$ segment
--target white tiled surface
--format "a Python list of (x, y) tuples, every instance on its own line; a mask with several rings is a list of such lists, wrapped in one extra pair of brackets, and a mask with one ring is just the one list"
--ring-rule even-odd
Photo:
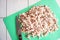
[[(0, 18), (0, 40), (6, 40), (6, 36), (7, 38), (7, 40), (11, 40), (10, 36), (8, 32), (8, 31), (5, 30), (7, 30), (3, 21), (3, 18)], [(7, 34), (5, 33), (7, 32)]]
[(22, 1), (24, 0), (7, 0), (7, 14), (8, 12), (7, 16), (8, 15), (14, 14), (13, 13), (18, 11), (26, 7), (27, 7), (27, 0)]
[[(16, 12), (28, 6), (27, 4), (28, 2), (27, 0), (7, 0), (7, 16), (8, 16), (14, 13), (15, 12)], [(4, 19), (0, 18), (0, 40), (6, 40), (6, 32), (7, 28), (6, 30), (5, 26), (3, 22), (3, 20)], [(5, 7), (6, 3), (5, 4), (6, 0), (0, 0), (0, 17), (5, 17), (6, 15), (6, 11)], [(41, 0), (29, 0), (29, 4), (30, 5), (31, 5)], [(11, 40), (10, 36), (7, 30), (7, 40)], [(60, 0), (57, 0), (58, 5), (60, 5)]]
[[(23, 9), (28, 6), (28, 0), (7, 0), (7, 16), (8, 16), (14, 13), (15, 12), (19, 11), (19, 10)], [(3, 22), (3, 18), (0, 18), (0, 40), (6, 40), (6, 31), (7, 29), (6, 28)], [(5, 17), (6, 15), (6, 0), (0, 0), (0, 17)], [(40, 0), (33, 0), (35, 1), (30, 0), (29, 5), (33, 4), (39, 1)], [(7, 32), (7, 40), (11, 40), (11, 38), (8, 32), (8, 30)]]
[(42, 1), (40, 0), (29, 0), (29, 5), (31, 5), (39, 1)]
[(5, 17), (6, 15), (6, 0), (0, 0), (0, 17)]
[(56, 0), (57, 3), (60, 7), (60, 0)]
[(3, 19), (0, 19), (0, 39), (2, 40), (6, 40), (6, 30), (5, 26), (3, 22)]
[[(7, 14), (8, 12), (7, 16), (8, 16), (14, 13), (15, 12), (19, 11), (19, 10), (23, 9), (28, 6), (28, 0), (7, 0)], [(39, 1), (40, 0), (29, 0), (29, 5), (33, 4)]]

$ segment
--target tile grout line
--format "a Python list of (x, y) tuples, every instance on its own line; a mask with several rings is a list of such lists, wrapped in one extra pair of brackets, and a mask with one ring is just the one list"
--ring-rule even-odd
[(27, 3), (29, 9), (29, 0), (27, 0)]
[[(29, 0), (27, 0), (27, 5), (29, 10)], [(28, 12), (29, 14), (29, 11)]]
[(4, 17), (0, 17), (0, 19), (6, 18)]
[[(6, 18), (7, 16), (7, 0), (6, 1)], [(6, 40), (7, 40), (7, 27), (6, 29)]]

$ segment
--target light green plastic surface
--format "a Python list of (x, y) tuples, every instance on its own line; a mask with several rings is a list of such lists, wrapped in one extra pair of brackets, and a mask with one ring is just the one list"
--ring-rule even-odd
[[(30, 5), (28, 9), (28, 7), (15, 13), (11, 15), (6, 17), (7, 18), (3, 18), (5, 19), (3, 20), (6, 26), (6, 28), (7, 28), (10, 35), (12, 39), (13, 40), (18, 40), (18, 37), (16, 33), (16, 25), (15, 21), (16, 23), (15, 19), (16, 21), (16, 16), (19, 14), (21, 14), (28, 11), (30, 8), (34, 6), (45, 5), (49, 6), (50, 8), (54, 13), (54, 15), (56, 15), (57, 20), (58, 18), (58, 23), (57, 23), (59, 26), (58, 25), (59, 29), (58, 30), (52, 33), (50, 33), (46, 36), (40, 38), (40, 40), (58, 40), (56, 39), (60, 38), (60, 9), (55, 0), (42, 0), (40, 1), (35, 4), (31, 6)], [(25, 34), (23, 33), (21, 33), (22, 37), (22, 40), (28, 40), (25, 36)], [(30, 36), (30, 40), (38, 40), (38, 37), (33, 38), (31, 37)]]

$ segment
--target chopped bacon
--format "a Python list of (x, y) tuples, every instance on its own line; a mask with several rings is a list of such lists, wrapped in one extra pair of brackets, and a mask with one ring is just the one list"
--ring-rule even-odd
[(42, 35), (46, 35), (46, 34), (55, 30), (59, 27), (56, 26), (56, 20), (53, 15), (53, 14), (49, 8), (50, 7), (44, 6), (39, 6), (31, 8), (31, 10), (30, 10), (24, 14), (22, 14), (20, 15), (20, 19), (19, 23), (21, 20), (22, 26), (22, 31), (25, 32), (29, 33), (33, 36), (38, 35), (36, 36), (40, 36), (42, 33)]

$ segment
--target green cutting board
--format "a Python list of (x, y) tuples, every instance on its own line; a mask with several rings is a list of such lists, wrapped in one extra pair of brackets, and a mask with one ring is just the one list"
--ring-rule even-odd
[[(16, 25), (15, 21), (16, 23), (15, 19), (16, 21), (16, 16), (23, 13), (28, 11), (30, 8), (34, 6), (45, 5), (49, 6), (52, 11), (53, 11), (56, 16), (54, 16), (58, 19), (58, 23), (57, 23), (59, 26), (58, 25), (59, 29), (58, 30), (52, 33), (50, 33), (47, 35), (43, 37), (40, 37), (40, 40), (58, 40), (56, 39), (60, 38), (60, 9), (57, 3), (56, 4), (56, 0), (42, 0), (38, 2), (33, 5), (30, 6), (26, 8), (15, 13), (11, 15), (6, 17), (7, 18), (3, 18), (5, 19), (3, 20), (6, 26), (6, 28), (7, 28), (11, 38), (13, 39), (11, 40), (19, 40), (17, 35), (16, 32)], [(21, 33), (22, 37), (22, 40), (29, 40), (25, 37), (25, 33)], [(38, 40), (38, 37), (33, 37), (35, 38), (31, 37), (30, 36), (30, 40)]]

